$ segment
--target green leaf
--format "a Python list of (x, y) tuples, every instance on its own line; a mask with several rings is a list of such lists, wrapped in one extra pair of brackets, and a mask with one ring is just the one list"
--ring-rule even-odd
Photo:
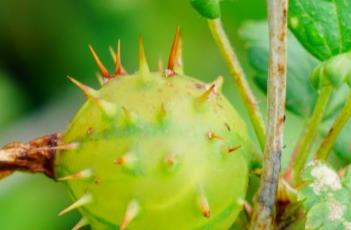
[[(316, 100), (317, 95), (315, 89), (313, 89), (310, 79), (311, 73), (320, 62), (305, 50), (293, 35), (289, 32), (288, 37), (288, 67), (287, 102), (287, 109), (298, 115), (306, 117), (310, 114)], [(266, 22), (248, 22), (242, 26), (240, 33), (241, 37), (245, 39), (249, 63), (255, 71), (254, 80), (260, 89), (262, 89), (266, 93), (268, 69), (268, 54), (269, 50), (268, 45), (268, 27)], [(348, 87), (344, 86), (336, 89), (331, 98), (324, 118), (329, 118), (342, 108), (343, 105), (348, 94)]]
[[(289, 32), (288, 41), (288, 69), (287, 100), (287, 108), (296, 114), (304, 116), (309, 115), (316, 99), (316, 93), (310, 84), (309, 77), (310, 73), (319, 62), (303, 48), (295, 38)], [(263, 90), (266, 91), (267, 81), (268, 51), (269, 53), (268, 42), (268, 28), (266, 22), (249, 22), (244, 24), (240, 31), (240, 35), (245, 39), (246, 43), (248, 59), (249, 62), (255, 71), (254, 80), (257, 85)]]
[(194, 9), (198, 11), (198, 13), (204, 17), (210, 19), (215, 19), (220, 17), (221, 16), (220, 5), (220, 0), (191, 0), (191, 3)]
[(333, 56), (347, 51), (351, 49), (351, 0), (290, 0), (289, 7), (289, 26), (291, 30), (307, 50), (316, 57), (321, 60), (325, 60)]
[(306, 214), (306, 218), (305, 229), (316, 229), (323, 230), (334, 229), (338, 230), (349, 229), (351, 226), (351, 202), (350, 198), (351, 194), (350, 185), (351, 182), (350, 169), (347, 169), (346, 174), (343, 178), (340, 178), (338, 174), (329, 166), (322, 162), (314, 161), (307, 166), (303, 173), (303, 179), (307, 182), (298, 192), (298, 201), (302, 202), (302, 205)]

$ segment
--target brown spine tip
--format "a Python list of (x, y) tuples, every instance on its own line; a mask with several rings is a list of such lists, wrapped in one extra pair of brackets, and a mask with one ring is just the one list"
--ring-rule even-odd
[(127, 73), (123, 66), (121, 62), (121, 43), (119, 39), (116, 46), (117, 49), (115, 61), (115, 73), (114, 71), (115, 76), (122, 76), (127, 74)]
[(125, 163), (125, 159), (122, 157), (119, 158), (114, 161), (115, 164), (119, 165), (123, 165)]
[(227, 148), (229, 149), (227, 149), (229, 153), (233, 152), (241, 148), (241, 145), (237, 145), (239, 146), (229, 147)]
[(201, 98), (199, 98), (201, 102), (204, 102), (209, 100), (212, 95), (216, 93), (216, 86), (217, 85), (213, 84), (199, 97)]
[(168, 77), (170, 76), (174, 76), (176, 73), (177, 72), (181, 74), (183, 73), (183, 69), (182, 50), (182, 44), (181, 31), (179, 26), (178, 25), (176, 32), (172, 45), (168, 63), (168, 67), (166, 73)]
[(199, 198), (199, 207), (201, 211), (203, 216), (206, 218), (210, 218), (211, 214), (210, 206), (208, 200), (203, 191), (200, 191)]
[(92, 55), (94, 59), (94, 61), (95, 61), (102, 76), (108, 79), (111, 79), (111, 77), (109, 73), (104, 65), (100, 59), (91, 45), (89, 45), (89, 48)]
[(166, 165), (171, 167), (175, 165), (176, 165), (177, 161), (177, 156), (174, 154), (169, 154), (165, 157), (164, 162), (165, 160)]
[(211, 84), (215, 85), (214, 91), (217, 95), (219, 93), (223, 85), (224, 81), (224, 77), (222, 76), (218, 76), (217, 79)]
[(222, 140), (223, 138), (211, 131), (210, 130), (207, 134), (208, 139), (211, 140), (217, 139)]

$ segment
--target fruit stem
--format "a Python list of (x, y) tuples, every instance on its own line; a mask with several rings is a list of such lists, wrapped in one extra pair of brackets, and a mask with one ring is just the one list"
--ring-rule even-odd
[(283, 142), (285, 118), (286, 90), (287, 60), (287, 0), (268, 0), (269, 31), (269, 48), (270, 46), (269, 59), (268, 90), (268, 116), (266, 142), (264, 153), (264, 163), (259, 188), (254, 201), (254, 210), (249, 229), (253, 230), (260, 229), (274, 229), (274, 216), (281, 163), (281, 156), (283, 148)]
[(351, 116), (351, 91), (347, 100), (342, 110), (334, 122), (332, 126), (329, 130), (326, 136), (322, 142), (322, 143), (317, 151), (316, 155), (316, 159), (319, 160), (326, 160), (329, 154), (332, 147), (340, 133), (345, 126), (349, 120)]
[(230, 43), (228, 37), (225, 32), (220, 18), (217, 19), (209, 19), (208, 24), (213, 37), (223, 56), (228, 66), (231, 75), (238, 87), (241, 98), (242, 97), (250, 119), (262, 150), (264, 149), (265, 141), (265, 126), (262, 115), (258, 107), (256, 99), (249, 85), (244, 72), (241, 66), (233, 48)]
[(319, 91), (319, 95), (316, 103), (314, 109), (313, 113), (306, 125), (302, 135), (300, 137), (293, 151), (292, 155), (290, 159), (288, 168), (285, 174), (288, 182), (292, 184), (296, 184), (298, 182), (299, 176), (306, 163), (308, 159), (309, 153), (313, 143), (313, 141), (317, 135), (318, 127), (322, 119), (330, 97), (333, 90), (331, 86), (326, 86)]
[(42, 173), (51, 178), (54, 178), (54, 161), (56, 153), (59, 147), (59, 143), (61, 135), (56, 133), (55, 134), (49, 135), (33, 140), (27, 144), (17, 142), (9, 144), (0, 149), (0, 178), (4, 177), (8, 175), (17, 170), (20, 171), (24, 171), (34, 173)]

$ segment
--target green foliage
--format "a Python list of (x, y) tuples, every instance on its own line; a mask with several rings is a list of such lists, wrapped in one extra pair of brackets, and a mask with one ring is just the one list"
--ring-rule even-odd
[[(316, 100), (317, 94), (316, 90), (312, 86), (310, 76), (313, 71), (320, 62), (308, 53), (301, 45), (292, 34), (289, 33), (288, 40), (288, 69), (287, 100), (287, 108), (295, 114), (306, 117), (310, 114)], [(240, 29), (241, 37), (245, 39), (247, 52), (248, 60), (255, 73), (253, 77), (256, 84), (266, 93), (268, 70), (268, 30), (267, 23), (263, 22), (248, 22)], [(325, 116), (327, 118), (335, 115), (336, 112), (342, 107), (345, 100), (348, 95), (348, 89), (344, 87), (339, 87), (333, 94), (330, 100)]]
[(351, 162), (351, 141), (350, 137), (351, 131), (351, 122), (349, 121), (347, 125), (344, 128), (333, 147), (334, 150), (341, 159), (346, 163), (347, 163)]
[(213, 19), (218, 18), (221, 16), (220, 3), (221, 0), (191, 0), (191, 3), (194, 9), (200, 14), (204, 17), (209, 19)]
[(289, 25), (291, 30), (307, 50), (320, 60), (325, 60), (335, 55), (348, 51), (351, 47), (351, 23), (350, 25), (351, 17), (351, 0), (291, 0), (289, 3)]
[(303, 180), (307, 183), (298, 191), (298, 200), (301, 202), (307, 216), (305, 227), (307, 229), (316, 229), (323, 230), (336, 229), (334, 230), (350, 229), (351, 225), (351, 202), (350, 198), (351, 194), (351, 169), (346, 169), (346, 175), (342, 178), (330, 167), (324, 163), (318, 161), (314, 161), (307, 166), (303, 173)]
[(0, 127), (3, 127), (16, 118), (25, 110), (26, 105), (24, 96), (11, 79), (9, 79), (7, 75), (1, 72), (0, 73), (0, 106), (1, 110), (0, 115)]
[[(308, 77), (310, 73), (319, 62), (307, 52), (291, 34), (288, 35), (288, 73), (287, 96), (287, 108), (293, 112), (300, 115), (308, 115), (316, 99), (316, 93), (310, 85)], [(254, 80), (259, 87), (266, 92), (267, 83), (268, 59), (268, 28), (266, 22), (251, 22), (245, 24), (241, 29), (241, 35), (247, 43), (247, 53), (249, 62), (255, 71)]]

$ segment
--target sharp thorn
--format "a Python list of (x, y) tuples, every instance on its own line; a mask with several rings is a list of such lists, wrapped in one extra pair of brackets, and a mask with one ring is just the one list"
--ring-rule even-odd
[(109, 48), (110, 54), (114, 63), (116, 62), (116, 54), (114, 48), (111, 47), (113, 46), (109, 46)]
[(84, 217), (82, 217), (78, 223), (71, 229), (74, 230), (78, 230), (85, 226), (86, 226), (90, 223), (88, 223), (88, 219)]
[(80, 145), (80, 143), (78, 142), (75, 142), (71, 143), (57, 146), (56, 145), (55, 149), (60, 150), (73, 150), (77, 149)]
[(218, 139), (223, 140), (223, 138), (211, 131), (210, 130), (207, 134), (208, 139), (211, 140)]
[(108, 79), (111, 79), (111, 77), (109, 73), (104, 65), (101, 61), (100, 59), (91, 45), (89, 45), (89, 48), (92, 55), (95, 61), (102, 76)]
[(60, 145), (53, 147), (39, 147), (34, 149), (39, 150), (43, 150), (41, 151), (48, 150), (74, 150), (78, 148), (80, 144), (78, 142), (74, 142), (74, 143)]
[(100, 74), (101, 73), (97, 73), (96, 76), (97, 79), (99, 84), (101, 85), (99, 86), (103, 86), (105, 84), (105, 80), (104, 79)]
[(215, 85), (214, 92), (214, 93), (218, 94), (222, 88), (224, 81), (224, 80), (223, 76), (218, 76), (216, 80), (212, 83), (211, 84), (211, 85)]
[(98, 91), (84, 84), (73, 78), (69, 76), (67, 76), (69, 80), (75, 84), (85, 95), (88, 98), (98, 98), (100, 96)]
[(131, 126), (135, 124), (136, 120), (136, 115), (127, 109), (126, 107), (122, 106), (123, 115), (122, 120), (122, 122), (121, 120), (123, 126)]
[(118, 165), (125, 166), (128, 168), (132, 168), (135, 164), (135, 163), (137, 160), (137, 159), (134, 153), (133, 152), (129, 152), (127, 153), (116, 160), (113, 162)]
[(92, 202), (93, 198), (92, 200), (92, 195), (88, 194), (86, 194), (84, 195), (71, 205), (59, 213), (59, 217), (60, 216), (66, 213), (79, 208), (88, 204)]
[(149, 75), (150, 72), (148, 64), (146, 58), (144, 44), (143, 39), (140, 35), (139, 37), (139, 70), (142, 75)]
[(125, 230), (133, 219), (138, 215), (140, 211), (140, 207), (139, 203), (135, 200), (131, 200), (133, 201), (130, 201), (125, 212), (122, 222), (120, 226), (120, 230)]
[(78, 172), (71, 175), (65, 176), (61, 178), (57, 179), (60, 181), (62, 181), (77, 180), (91, 178), (93, 174), (92, 170), (90, 169), (85, 169), (83, 170)]
[(209, 100), (211, 96), (215, 93), (215, 89), (216, 85), (214, 84), (213, 84), (198, 98), (200, 102), (205, 102)]
[(165, 119), (167, 115), (167, 112), (165, 107), (164, 104), (161, 104), (161, 106), (158, 113), (157, 118), (159, 122), (163, 122)]
[(240, 147), (241, 149), (241, 145), (237, 145), (239, 146), (228, 147), (228, 149), (227, 149), (229, 153), (233, 152), (239, 149)]
[(99, 108), (108, 116), (110, 117), (114, 117), (117, 112), (117, 107), (112, 103), (106, 101), (100, 98), (100, 94), (98, 90), (93, 89), (88, 86), (81, 83), (75, 79), (68, 76), (68, 77), (77, 87), (81, 89), (88, 99), (90, 99), (95, 103), (96, 103)]
[(182, 50), (182, 41), (180, 27), (178, 26), (174, 37), (168, 63), (167, 72), (167, 77), (175, 75), (176, 73), (183, 74), (183, 69)]
[(198, 200), (199, 202), (199, 207), (202, 213), (202, 215), (206, 218), (210, 218), (211, 214), (211, 212), (208, 200), (203, 191), (200, 191)]
[(121, 62), (121, 44), (119, 39), (116, 46), (117, 46), (117, 51), (115, 61), (115, 73), (114, 71), (115, 76), (121, 76), (127, 74)]

